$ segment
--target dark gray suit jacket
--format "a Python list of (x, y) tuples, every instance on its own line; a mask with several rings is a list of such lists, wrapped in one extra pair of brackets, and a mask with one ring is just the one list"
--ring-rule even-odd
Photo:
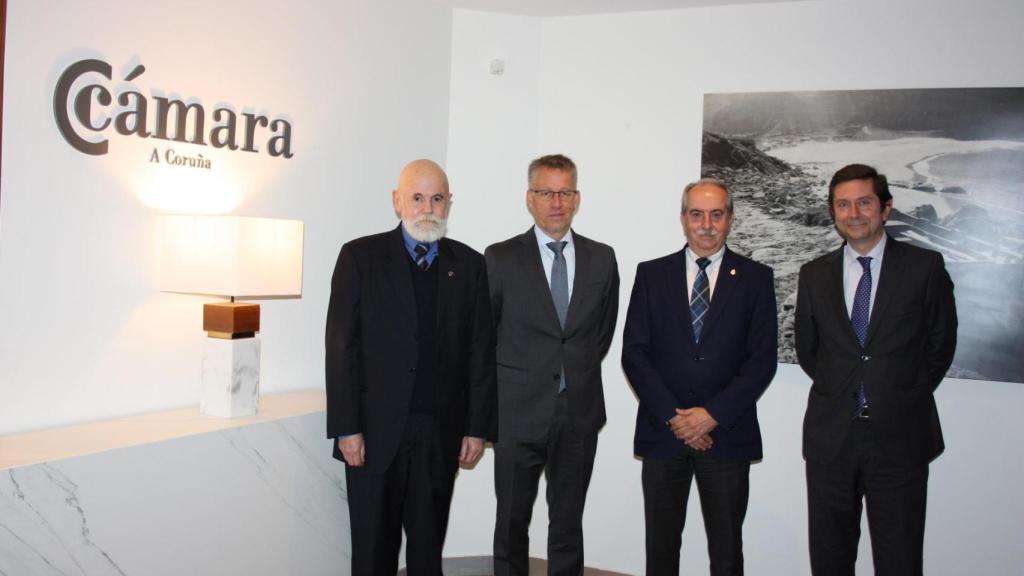
[(535, 234), (532, 226), (526, 233), (488, 247), (485, 252), (494, 323), (496, 328), (499, 431), (500, 440), (539, 440), (545, 436), (554, 412), (562, 367), (565, 371), (571, 421), (585, 434), (595, 434), (606, 421), (600, 362), (608, 351), (614, 332), (618, 310), (619, 279), (614, 251), (610, 246), (589, 239), (573, 232), (576, 261), (572, 293), (564, 331), (560, 326), (541, 259)]
[(844, 299), (842, 247), (804, 265), (800, 270), (795, 323), (795, 344), (800, 366), (813, 380), (804, 421), (803, 454), (807, 460), (828, 464), (837, 454), (848, 431), (856, 405), (855, 393), (860, 382), (864, 383), (870, 411), (872, 435), (893, 463), (911, 465), (930, 461), (943, 451), (944, 445), (933, 393), (951, 364), (956, 346), (957, 321), (952, 283), (946, 271), (941, 254), (888, 238), (886, 243), (880, 277), (864, 346), (860, 345), (853, 330)]

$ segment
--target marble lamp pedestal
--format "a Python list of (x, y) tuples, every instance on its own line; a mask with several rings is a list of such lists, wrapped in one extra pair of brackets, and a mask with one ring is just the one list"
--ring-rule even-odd
[(259, 329), (259, 306), (255, 304), (230, 302), (204, 305), (204, 328), (209, 336), (204, 343), (200, 397), (200, 411), (207, 415), (229, 418), (256, 415), (258, 401), (261, 345), (256, 333)]
[(203, 414), (228, 418), (254, 415), (257, 411), (259, 384), (261, 341), (257, 335), (249, 338), (230, 340), (209, 337), (204, 343), (204, 354), (202, 368), (202, 379), (200, 397), (200, 410)]

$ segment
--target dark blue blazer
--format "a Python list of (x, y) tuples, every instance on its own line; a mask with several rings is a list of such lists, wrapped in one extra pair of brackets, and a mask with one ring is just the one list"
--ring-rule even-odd
[(704, 407), (719, 424), (712, 432), (711, 455), (722, 462), (762, 459), (762, 445), (755, 404), (774, 376), (777, 365), (777, 321), (772, 269), (735, 253), (727, 248), (723, 257), (699, 344), (694, 341), (690, 318), (686, 279), (686, 260), (684, 251), (639, 264), (628, 310), (623, 339), (622, 365), (629, 381), (639, 398), (634, 443), (635, 453), (642, 457), (668, 459), (682, 452), (685, 444), (673, 435), (667, 423), (675, 414), (675, 408)]

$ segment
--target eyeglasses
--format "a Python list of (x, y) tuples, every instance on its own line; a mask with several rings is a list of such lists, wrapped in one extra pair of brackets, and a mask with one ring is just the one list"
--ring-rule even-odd
[(546, 201), (550, 201), (556, 196), (560, 197), (563, 201), (568, 201), (578, 193), (578, 190), (546, 190), (530, 189), (530, 191)]

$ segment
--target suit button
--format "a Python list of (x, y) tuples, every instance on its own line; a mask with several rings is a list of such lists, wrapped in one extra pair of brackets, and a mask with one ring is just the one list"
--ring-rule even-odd
[(863, 362), (867, 362), (872, 358), (868, 355), (863, 355), (862, 357), (861, 355), (861, 359)]
[(412, 367), (408, 369), (409, 374), (410, 373), (415, 373), (416, 369), (415, 367)]
[(562, 338), (561, 340), (561, 344), (565, 344), (566, 342), (566, 338)]
[(693, 357), (693, 361), (695, 362), (699, 362), (703, 360), (704, 359), (702, 356), (696, 355)]
[(560, 374), (554, 374), (553, 377), (554, 380), (560, 380)]

